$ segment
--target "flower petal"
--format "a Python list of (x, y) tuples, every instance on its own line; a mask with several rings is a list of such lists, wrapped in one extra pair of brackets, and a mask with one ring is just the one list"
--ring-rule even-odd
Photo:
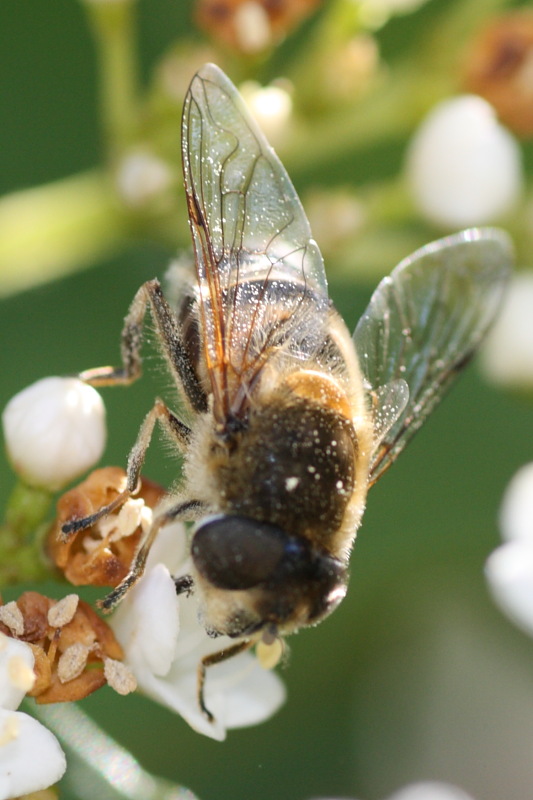
[[(285, 699), (284, 685), (274, 673), (264, 670), (250, 653), (243, 653), (208, 669), (205, 690), (206, 704), (215, 717), (215, 723), (209, 722), (199, 708), (197, 694), (197, 674), (200, 661), (206, 655), (223, 650), (236, 642), (227, 637), (209, 638), (198, 618), (198, 602), (194, 596), (176, 597), (174, 582), (166, 565), (159, 563), (150, 568), (124, 599), (111, 620), (112, 627), (125, 652), (125, 661), (136, 677), (139, 690), (148, 696), (178, 713), (196, 730), (218, 740), (225, 739), (226, 729), (257, 724), (272, 715)], [(167, 526), (160, 533), (150, 554), (150, 561), (157, 557), (173, 563), (173, 573), (179, 576), (190, 573), (190, 562), (183, 560), (186, 550), (186, 537), (182, 526)]]
[(166, 566), (162, 564), (156, 564), (130, 591), (113, 616), (110, 623), (126, 654), (126, 662), (139, 680), (139, 673), (152, 672), (156, 675), (165, 675), (169, 670), (175, 654), (179, 630), (178, 602), (174, 582)]
[(8, 710), (16, 710), (26, 693), (32, 688), (35, 678), (33, 672), (34, 656), (30, 647), (25, 643), (6, 636), (0, 633), (0, 708)]
[(494, 598), (501, 608), (515, 623), (529, 634), (533, 636), (533, 543), (522, 541), (513, 541), (503, 545), (491, 554), (486, 565), (486, 575)]
[[(225, 737), (227, 729), (249, 726), (261, 723), (278, 710), (285, 698), (285, 691), (282, 681), (272, 672), (263, 670), (256, 659), (250, 653), (243, 653), (223, 663), (209, 667), (206, 678), (205, 691), (206, 705), (215, 717), (215, 722), (209, 722), (200, 710), (197, 699), (197, 681), (196, 674), (199, 658), (177, 659), (166, 677), (160, 678), (147, 672), (136, 676), (141, 690), (150, 697), (180, 714), (194, 730), (221, 742)], [(215, 649), (211, 642), (211, 650)]]
[(226, 729), (240, 728), (259, 724), (272, 716), (281, 706), (285, 700), (286, 694), (284, 685), (275, 672), (263, 669), (256, 658), (249, 653), (245, 653), (240, 656), (210, 668), (207, 674), (205, 697), (207, 706)]
[(4, 800), (44, 789), (57, 782), (66, 771), (66, 759), (55, 736), (37, 721), (25, 713), (0, 709), (0, 800)]
[(519, 540), (533, 543), (533, 463), (529, 463), (520, 469), (511, 480), (506, 489), (500, 512), (500, 523), (503, 537), (507, 540)]
[(481, 351), (483, 368), (488, 377), (498, 384), (516, 388), (531, 389), (533, 385), (533, 294), (533, 270), (528, 270), (516, 274), (512, 279), (505, 295), (503, 306), (493, 326)]

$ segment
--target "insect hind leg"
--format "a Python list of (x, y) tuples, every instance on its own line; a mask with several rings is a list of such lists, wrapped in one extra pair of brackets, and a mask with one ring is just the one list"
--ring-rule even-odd
[(101, 508), (93, 514), (83, 518), (73, 519), (63, 525), (61, 531), (61, 539), (65, 541), (72, 535), (93, 525), (102, 518), (116, 510), (130, 497), (138, 491), (141, 471), (147, 449), (150, 443), (155, 423), (159, 422), (179, 448), (183, 451), (187, 449), (191, 432), (161, 400), (157, 399), (141, 425), (136, 441), (128, 457), (126, 486), (111, 503)]

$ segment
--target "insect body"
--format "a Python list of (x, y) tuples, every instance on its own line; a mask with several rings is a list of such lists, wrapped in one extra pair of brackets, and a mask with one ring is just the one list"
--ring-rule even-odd
[(177, 580), (177, 590), (194, 588), (199, 597), (203, 622), (209, 634), (234, 637), (236, 646), (202, 660), (199, 699), (203, 709), (204, 668), (263, 639), (267, 643), (321, 619), (333, 610), (346, 594), (348, 557), (364, 510), (367, 491), (396, 458), (478, 346), (495, 315), (509, 271), (511, 251), (507, 236), (493, 229), (474, 229), (443, 239), (416, 252), (380, 283), (352, 338), (329, 300), (323, 261), (298, 198), (284, 168), (249, 115), (234, 86), (216, 66), (206, 65), (194, 76), (184, 102), (182, 139), (184, 177), (196, 267), (196, 284), (183, 293), (177, 308), (170, 308), (156, 280), (143, 284), (132, 303), (123, 331), (121, 369), (103, 368), (82, 373), (81, 378), (95, 385), (130, 382), (140, 375), (141, 329), (147, 306), (169, 368), (189, 408), (192, 425), (182, 421), (159, 399), (144, 421), (128, 462), (128, 486), (115, 502), (88, 518), (70, 521), (63, 529), (63, 536), (90, 525), (133, 494), (155, 422), (159, 421), (185, 455), (184, 480), (176, 502), (159, 513), (125, 580), (102, 603), (111, 609), (141, 574), (151, 544), (161, 526), (175, 518), (199, 520), (191, 542), (193, 574)]

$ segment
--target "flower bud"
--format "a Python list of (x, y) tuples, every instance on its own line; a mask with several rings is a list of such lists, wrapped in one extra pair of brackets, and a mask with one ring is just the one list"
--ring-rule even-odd
[(516, 275), (511, 282), (501, 312), (489, 334), (482, 350), (482, 366), (487, 376), (496, 383), (518, 389), (533, 389), (533, 271), (524, 271)]
[(32, 688), (35, 678), (33, 673), (34, 657), (28, 644), (9, 637), (0, 631), (0, 708), (15, 710), (22, 700), (27, 691)]
[(493, 552), (487, 561), (485, 570), (489, 587), (495, 601), (511, 620), (531, 636), (533, 631), (533, 462), (523, 466), (510, 481), (505, 493), (500, 513), (500, 525), (504, 543)]
[(483, 99), (474, 95), (463, 95), (441, 102), (421, 124), (411, 143), (407, 158), (407, 177), (414, 201), (422, 215), (438, 225), (455, 228), (489, 223), (510, 212), (519, 198), (522, 187), (522, 170), (520, 149), (512, 134), (498, 123), (493, 108)]
[(240, 91), (249, 109), (269, 140), (275, 143), (280, 141), (287, 128), (292, 111), (292, 99), (287, 89), (279, 85), (271, 85), (263, 88), (253, 80), (245, 83), (240, 87)]
[(15, 470), (28, 484), (52, 490), (58, 489), (94, 465), (102, 455), (106, 440), (105, 411), (102, 399), (95, 389), (76, 378), (48, 377), (33, 384), (13, 397), (4, 410), (2, 417), (7, 452)]
[(166, 191), (172, 182), (172, 173), (166, 163), (149, 151), (140, 149), (127, 154), (119, 165), (116, 178), (117, 186), (120, 195), (126, 204), (133, 208), (141, 208)]

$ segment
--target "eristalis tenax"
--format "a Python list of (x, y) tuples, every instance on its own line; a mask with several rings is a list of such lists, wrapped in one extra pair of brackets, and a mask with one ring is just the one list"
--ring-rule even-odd
[(164, 356), (189, 413), (184, 421), (159, 399), (145, 419), (129, 458), (127, 487), (115, 501), (88, 518), (72, 520), (62, 528), (64, 537), (93, 524), (136, 492), (144, 457), (157, 421), (185, 456), (180, 494), (162, 508), (136, 554), (128, 575), (101, 603), (110, 610), (142, 574), (148, 552), (160, 527), (173, 520), (197, 521), (191, 538), (192, 574), (176, 578), (177, 592), (194, 591), (199, 597), (201, 619), (209, 635), (229, 635), (236, 644), (203, 659), (199, 666), (199, 702), (207, 718), (212, 718), (202, 696), (206, 667), (260, 642), (269, 647), (303, 626), (316, 624), (335, 609), (346, 594), (349, 557), (370, 488), (398, 456), (480, 344), (497, 311), (510, 270), (512, 248), (506, 234), (494, 229), (471, 229), (430, 244), (400, 263), (378, 286), (352, 337), (329, 299), (323, 260), (298, 197), (282, 164), (251, 117), (235, 87), (218, 67), (208, 63), (193, 77), (184, 102), (182, 125), (183, 173), (196, 267), (196, 282), (185, 287), (175, 308), (168, 303), (157, 280), (148, 281), (138, 290), (125, 321), (122, 337), (122, 368), (105, 367), (80, 373), (83, 380), (95, 386), (130, 383), (140, 377), (143, 319), (148, 308)]

